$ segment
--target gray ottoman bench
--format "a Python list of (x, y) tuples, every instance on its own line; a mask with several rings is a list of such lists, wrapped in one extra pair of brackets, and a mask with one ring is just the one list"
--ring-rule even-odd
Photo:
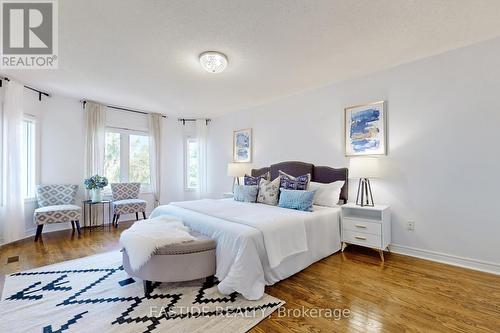
[(206, 236), (192, 230), (190, 233), (197, 239), (192, 241), (178, 244), (168, 245), (157, 250), (147, 263), (142, 266), (139, 270), (135, 271), (131, 269), (127, 252), (123, 248), (123, 268), (130, 276), (137, 277), (143, 280), (144, 286), (144, 291), (147, 296), (152, 290), (152, 282), (177, 282), (194, 280), (203, 278), (207, 278), (208, 283), (213, 284), (213, 281), (216, 268), (216, 242)]

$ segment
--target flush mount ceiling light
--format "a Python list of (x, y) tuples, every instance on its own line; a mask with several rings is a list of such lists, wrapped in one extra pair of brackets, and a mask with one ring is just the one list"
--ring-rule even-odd
[(213, 73), (219, 73), (225, 70), (228, 64), (227, 57), (223, 54), (219, 52), (213, 51), (207, 51), (200, 54), (199, 58), (201, 66), (208, 72)]

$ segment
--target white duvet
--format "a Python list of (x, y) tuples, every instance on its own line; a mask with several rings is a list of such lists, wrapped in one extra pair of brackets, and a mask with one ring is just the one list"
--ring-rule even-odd
[(200, 200), (171, 203), (174, 205), (228, 221), (247, 225), (258, 229), (262, 234), (269, 264), (271, 268), (275, 268), (286, 258), (295, 254), (307, 251), (307, 244), (305, 226), (305, 217), (311, 212), (296, 211), (292, 211), (288, 209), (277, 209), (277, 207), (266, 205), (260, 205), (237, 202), (233, 200), (224, 200), (204, 199)]
[(340, 244), (339, 209), (314, 206), (314, 212), (303, 212), (261, 204), (237, 202), (231, 199), (223, 200), (201, 200), (171, 204), (158, 207), (152, 212), (151, 217), (166, 215), (175, 216), (182, 220), (186, 226), (216, 240), (217, 244), (216, 276), (220, 282), (218, 286), (220, 292), (227, 295), (235, 291), (252, 300), (263, 297), (265, 285), (271, 285), (294, 274), (315, 262), (339, 250)]

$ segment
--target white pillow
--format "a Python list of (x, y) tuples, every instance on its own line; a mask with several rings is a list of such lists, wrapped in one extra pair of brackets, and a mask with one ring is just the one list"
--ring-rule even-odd
[(310, 182), (308, 190), (313, 191), (311, 190), (316, 190), (313, 202), (314, 205), (325, 206), (330, 207), (334, 207), (338, 206), (338, 204), (340, 197), (341, 189), (344, 185), (345, 181), (338, 181), (331, 183), (326, 183)]

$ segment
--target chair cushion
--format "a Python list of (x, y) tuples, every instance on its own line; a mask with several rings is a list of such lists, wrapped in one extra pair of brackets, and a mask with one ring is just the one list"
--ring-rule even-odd
[(74, 205), (54, 205), (52, 206), (46, 206), (35, 209), (34, 214), (34, 222), (38, 225), (42, 224), (57, 223), (68, 222), (80, 220), (81, 214), (81, 207)]
[(126, 214), (140, 212), (145, 212), (146, 210), (146, 202), (145, 200), (137, 199), (128, 199), (124, 200), (118, 200), (113, 202), (113, 210), (114, 214)]
[(194, 253), (198, 252), (202, 252), (212, 250), (216, 248), (216, 242), (208, 237), (199, 233), (200, 232), (191, 231), (190, 234), (197, 238), (192, 241), (176, 244), (168, 245), (160, 248), (156, 250), (155, 255), (173, 255)]

